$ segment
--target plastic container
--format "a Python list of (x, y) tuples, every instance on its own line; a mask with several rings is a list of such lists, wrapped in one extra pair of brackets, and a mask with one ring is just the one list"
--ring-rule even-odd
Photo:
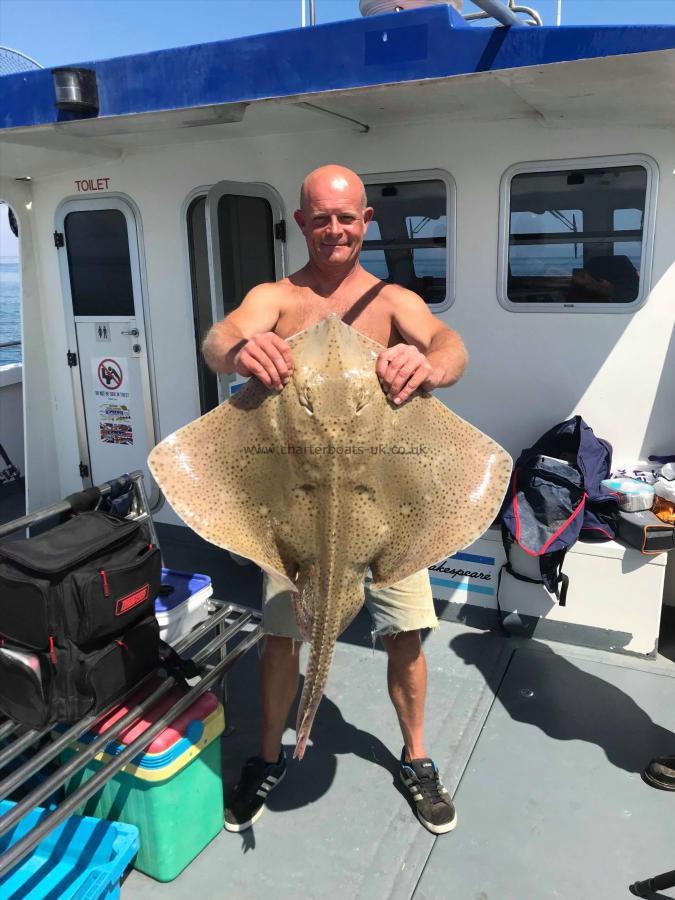
[(663, 478), (659, 478), (654, 485), (655, 494), (653, 510), (656, 516), (664, 522), (671, 525), (675, 525), (675, 480), (667, 480)]
[(629, 478), (610, 478), (602, 481), (601, 485), (618, 496), (620, 510), (627, 512), (637, 512), (651, 509), (654, 501), (654, 487), (641, 481)]
[[(213, 593), (211, 579), (206, 575), (178, 571), (162, 568), (160, 595), (155, 600), (155, 614), (160, 627), (160, 638), (168, 643), (173, 644), (189, 633), (195, 626), (208, 617), (208, 599)], [(173, 589), (170, 593), (166, 593), (167, 588)]]
[[(140, 833), (140, 849), (134, 867), (159, 881), (171, 881), (193, 860), (222, 829), (224, 815), (220, 736), (224, 729), (224, 710), (213, 693), (207, 692), (157, 736), (145, 752), (136, 757), (81, 808), (86, 814), (136, 825)], [(182, 692), (178, 688), (158, 702), (146, 715), (128, 728), (100, 754), (67, 782), (65, 791), (69, 794), (101, 768), (103, 761), (121, 752), (166, 711)], [(114, 710), (93, 730), (61, 755), (64, 760), (112, 726), (147, 692), (147, 688), (128, 700), (128, 704)]]
[[(132, 825), (104, 822), (95, 818), (71, 816), (53, 830), (26, 858), (0, 879), (0, 898), (28, 900), (76, 900), (115, 900), (120, 897), (120, 884), (122, 876), (139, 848), (139, 830)], [(0, 854), (15, 844), (50, 812), (42, 808), (34, 808), (8, 833), (0, 837)], [(0, 801), (0, 817), (16, 805), (10, 801)]]

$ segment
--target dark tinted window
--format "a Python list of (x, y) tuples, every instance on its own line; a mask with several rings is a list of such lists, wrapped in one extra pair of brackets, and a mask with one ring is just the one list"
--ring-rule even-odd
[(399, 284), (417, 293), (429, 304), (445, 302), (447, 290), (447, 191), (445, 183), (439, 179), (371, 184), (366, 185), (368, 205), (374, 207), (374, 216), (368, 228), (361, 255), (361, 263), (368, 271), (387, 282)]
[(275, 280), (273, 217), (270, 203), (263, 198), (231, 195), (225, 195), (218, 201), (218, 222), (224, 310), (225, 315), (237, 307), (251, 288), (261, 283)]
[(70, 212), (66, 215), (64, 227), (74, 316), (135, 316), (127, 226), (123, 212), (115, 209)]
[(641, 165), (547, 172), (525, 173), (514, 176), (511, 182), (508, 273), (508, 300), (519, 303), (566, 302), (570, 303), (627, 302), (635, 301), (639, 293), (647, 172)]
[(201, 345), (206, 334), (213, 323), (206, 230), (206, 196), (194, 199), (188, 208), (187, 217), (189, 257), (190, 265), (195, 336), (197, 351), (197, 363), (201, 410), (204, 414), (219, 404), (218, 394), (217, 377), (206, 365), (201, 352)]

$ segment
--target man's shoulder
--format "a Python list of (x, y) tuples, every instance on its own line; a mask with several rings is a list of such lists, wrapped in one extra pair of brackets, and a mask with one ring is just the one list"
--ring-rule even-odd
[(244, 300), (244, 306), (249, 307), (258, 306), (262, 304), (267, 307), (274, 306), (280, 307), (291, 294), (292, 286), (287, 282), (287, 278), (276, 282), (264, 282), (254, 286), (248, 292)]
[(273, 295), (280, 296), (288, 292), (291, 287), (292, 287), (286, 278), (276, 282), (263, 282), (252, 287), (248, 292), (248, 296), (255, 297), (260, 297)]
[(425, 305), (423, 300), (416, 292), (397, 284), (385, 283), (380, 293), (381, 298), (391, 305), (392, 309), (400, 309), (410, 307), (414, 307), (421, 303)]

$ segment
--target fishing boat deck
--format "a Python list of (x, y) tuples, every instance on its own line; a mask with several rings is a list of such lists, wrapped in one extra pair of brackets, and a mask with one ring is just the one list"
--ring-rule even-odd
[[(290, 762), (287, 779), (269, 798), (267, 812), (253, 828), (238, 835), (223, 831), (175, 881), (162, 884), (131, 870), (121, 891), (125, 900), (235, 897), (240, 900), (274, 897), (392, 900), (459, 900), (577, 898), (611, 900), (628, 895), (628, 884), (674, 867), (674, 795), (649, 788), (639, 776), (650, 757), (675, 752), (675, 616), (667, 609), (658, 659), (651, 660), (532, 639), (512, 638), (446, 621), (423, 638), (429, 671), (427, 743), (457, 804), (459, 822), (454, 832), (436, 838), (419, 825), (397, 779), (400, 732), (386, 690), (386, 655), (371, 645), (368, 616), (363, 612), (340, 639), (331, 675), (304, 760)], [(211, 574), (217, 598), (259, 607), (260, 573), (253, 565), (239, 566), (225, 553), (181, 529), (158, 526), (166, 566)], [(228, 685), (228, 729), (222, 743), (225, 790), (235, 782), (245, 758), (256, 751), (260, 720), (256, 654), (250, 652), (235, 666)], [(283, 737), (287, 755), (292, 756), (295, 733), (290, 726)], [(675, 899), (675, 889), (652, 896)]]
[[(251, 830), (236, 835), (223, 831), (173, 883), (161, 885), (133, 871), (123, 887), (124, 898), (259, 898), (274, 897), (442, 900), (578, 898), (609, 900), (628, 895), (628, 884), (674, 867), (675, 796), (648, 787), (640, 777), (650, 757), (675, 752), (675, 642), (665, 631), (659, 658), (653, 661), (532, 639), (510, 638), (445, 621), (424, 639), (429, 671), (428, 744), (457, 803), (459, 821), (455, 832), (435, 838), (419, 825), (398, 783), (397, 770), (401, 741), (395, 715), (386, 693), (386, 654), (371, 647), (368, 614), (362, 614), (342, 637), (304, 761), (291, 763), (284, 784), (270, 796), (267, 812)], [(256, 654), (248, 654), (235, 669), (229, 684), (228, 723), (234, 729), (222, 742), (226, 786), (235, 782), (245, 758), (256, 751), (260, 719)], [(259, 575), (253, 566), (236, 566), (228, 557), (196, 538), (188, 545), (170, 528), (161, 537), (165, 558), (173, 565), (210, 571), (220, 598), (258, 606)], [(295, 733), (290, 727), (283, 738), (290, 758)], [(675, 890), (658, 896), (675, 897)]]

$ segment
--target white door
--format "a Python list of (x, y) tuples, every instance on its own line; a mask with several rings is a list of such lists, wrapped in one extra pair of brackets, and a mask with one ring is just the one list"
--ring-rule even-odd
[(143, 303), (137, 225), (133, 210), (122, 198), (110, 198), (69, 201), (58, 208), (56, 220), (56, 241), (59, 251), (76, 409), (77, 413), (83, 483), (98, 484), (134, 470), (142, 470), (151, 505), (156, 506), (160, 494), (147, 468), (147, 456), (156, 442), (153, 411), (149, 357)]
[[(206, 202), (207, 232), (213, 321), (217, 322), (239, 305), (248, 291), (260, 283), (277, 281), (285, 276), (285, 225), (281, 198), (271, 186), (260, 183), (242, 183), (221, 181), (209, 190)], [(227, 399), (246, 381), (241, 376), (224, 374), (218, 377), (218, 392), (220, 401)]]

